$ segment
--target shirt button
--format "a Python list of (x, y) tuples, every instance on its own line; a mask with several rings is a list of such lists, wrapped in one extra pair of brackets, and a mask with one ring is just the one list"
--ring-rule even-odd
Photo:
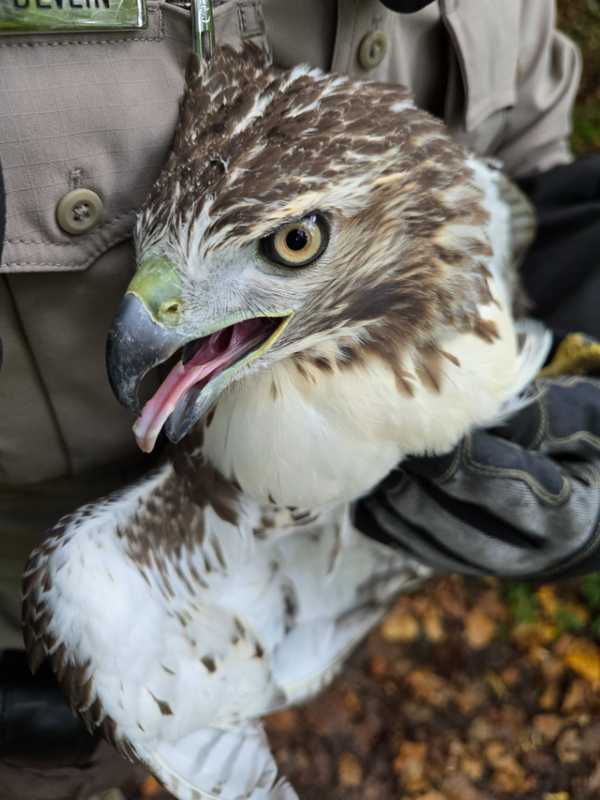
[(375, 31), (364, 36), (360, 44), (358, 54), (358, 60), (361, 67), (366, 70), (371, 70), (378, 66), (383, 60), (386, 54), (388, 46), (388, 37), (383, 31)]
[(77, 189), (67, 193), (59, 202), (56, 209), (56, 218), (59, 226), (67, 233), (74, 235), (79, 235), (89, 232), (102, 221), (104, 213), (103, 203), (98, 194), (88, 189)]

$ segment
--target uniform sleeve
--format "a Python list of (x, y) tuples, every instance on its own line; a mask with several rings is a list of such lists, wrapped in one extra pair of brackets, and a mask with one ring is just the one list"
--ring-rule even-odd
[(509, 175), (520, 177), (543, 171), (572, 160), (569, 142), (572, 110), (581, 75), (581, 59), (577, 46), (565, 35), (556, 29), (556, 9), (554, 0), (522, 0), (521, 35), (517, 76), (517, 100), (510, 112), (501, 148), (496, 154), (504, 163)]
[(2, 166), (0, 161), (0, 260), (1, 262), (6, 226), (6, 200), (3, 179)]
[(439, 571), (527, 578), (560, 577), (600, 569), (600, 379), (572, 377), (538, 382), (539, 397), (497, 431), (478, 431), (465, 438), (453, 452), (441, 457), (407, 459), (371, 496), (358, 503), (354, 524), (367, 536), (405, 551)]

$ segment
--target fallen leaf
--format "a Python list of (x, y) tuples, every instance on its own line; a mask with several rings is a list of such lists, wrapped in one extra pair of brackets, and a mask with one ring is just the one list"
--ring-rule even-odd
[(358, 696), (356, 692), (352, 690), (348, 690), (344, 695), (344, 704), (346, 708), (350, 713), (354, 714), (359, 713), (362, 709), (362, 705)]
[(564, 723), (559, 716), (552, 714), (538, 714), (533, 720), (533, 727), (542, 737), (547, 742), (553, 741), (559, 735)]
[(415, 640), (420, 632), (419, 625), (415, 617), (409, 613), (398, 611), (392, 611), (384, 620), (381, 627), (381, 635), (384, 640), (388, 642), (409, 642)]
[(461, 761), (461, 769), (471, 780), (476, 781), (480, 780), (484, 771), (484, 763), (479, 759), (469, 755), (465, 755)]
[(579, 761), (582, 755), (582, 744), (581, 739), (576, 729), (570, 728), (563, 733), (559, 738), (556, 745), (556, 750), (559, 758), (562, 763), (575, 763)]
[(421, 670), (415, 670), (406, 677), (406, 682), (412, 689), (417, 697), (427, 702), (431, 705), (438, 708), (446, 705), (450, 698), (450, 693), (446, 682), (441, 678), (430, 670), (423, 669)]
[(341, 786), (348, 787), (356, 787), (361, 785), (363, 778), (363, 772), (361, 764), (355, 756), (346, 752), (341, 755), (338, 762), (338, 779)]
[(498, 699), (502, 699), (507, 693), (508, 689), (499, 675), (494, 672), (490, 672), (485, 675), (486, 682)]
[(487, 646), (493, 638), (497, 629), (497, 624), (486, 614), (476, 608), (468, 613), (465, 620), (465, 635), (470, 646), (474, 649), (481, 649)]
[(468, 715), (486, 703), (488, 698), (485, 688), (478, 682), (468, 685), (461, 689), (455, 697), (455, 701), (458, 707), (463, 714)]
[(593, 642), (581, 638), (573, 640), (571, 645), (568, 649), (564, 658), (567, 665), (574, 671), (589, 681), (592, 686), (596, 687), (600, 686), (600, 650)]
[(298, 727), (298, 712), (293, 709), (285, 709), (269, 716), (267, 723), (268, 728), (273, 731), (283, 734), (290, 734)]
[(570, 800), (570, 794), (567, 792), (557, 792), (555, 793), (548, 793), (544, 794), (544, 800)]
[(439, 642), (444, 640), (445, 636), (445, 632), (443, 626), (442, 619), (439, 613), (435, 609), (431, 609), (424, 614), (422, 621), (425, 635), (428, 640), (432, 642)]
[(538, 702), (539, 707), (545, 710), (549, 710), (554, 708), (557, 706), (559, 697), (559, 688), (557, 683), (550, 683), (544, 690)]
[(155, 797), (163, 792), (163, 790), (161, 786), (155, 778), (151, 776), (146, 779), (140, 788), (140, 795), (143, 800), (149, 800), (149, 798)]
[(554, 587), (549, 585), (543, 585), (537, 590), (536, 594), (541, 607), (546, 615), (553, 618), (558, 608), (558, 601), (556, 597), (556, 593)]
[(473, 784), (466, 776), (460, 775), (454, 775), (445, 779), (443, 783), (440, 787), (447, 800), (485, 800), (484, 796)]
[(578, 709), (585, 708), (589, 701), (589, 685), (584, 679), (574, 679), (566, 692), (561, 708), (564, 713), (571, 713)]
[(549, 643), (553, 641), (557, 638), (557, 629), (553, 624), (540, 622), (528, 623), (530, 622), (523, 622), (514, 626), (511, 631), (511, 638), (521, 647), (525, 649), (530, 649), (540, 645)]
[(374, 655), (369, 662), (369, 670), (372, 676), (376, 678), (382, 678), (388, 673), (389, 667), (387, 659), (382, 655)]
[(594, 769), (588, 780), (588, 784), (587, 785), (590, 792), (600, 792), (600, 762)]
[(406, 741), (401, 744), (393, 763), (394, 772), (399, 776), (406, 790), (413, 792), (422, 790), (426, 788), (424, 780), (425, 760), (427, 752), (427, 744), (420, 742), (414, 742)]
[(600, 720), (590, 725), (582, 731), (582, 751), (596, 762), (600, 753)]
[(494, 738), (495, 734), (495, 727), (490, 721), (483, 717), (477, 717), (472, 721), (468, 734), (469, 738), (479, 742), (484, 742)]

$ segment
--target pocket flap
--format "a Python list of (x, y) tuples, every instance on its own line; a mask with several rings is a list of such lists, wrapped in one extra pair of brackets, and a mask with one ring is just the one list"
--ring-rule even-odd
[[(137, 208), (141, 205), (164, 164), (176, 123), (186, 64), (192, 45), (189, 12), (172, 5), (149, 1), (149, 27), (145, 30), (123, 33), (44, 34), (0, 37), (0, 152), (7, 192), (7, 232), (0, 272), (71, 271), (87, 269), (103, 253), (129, 237)], [(235, 0), (218, 7), (215, 16), (218, 43), (234, 43), (242, 38), (265, 39), (261, 5), (255, 0)], [(101, 215), (96, 225), (78, 235), (64, 231), (58, 212), (62, 200), (76, 189), (86, 189), (98, 197)]]
[(445, 21), (454, 45), (461, 69), (466, 98), (465, 125), (467, 131), (472, 131), (495, 112), (514, 105), (516, 98), (516, 89), (519, 43), (519, 4), (494, 0), (446, 0)]

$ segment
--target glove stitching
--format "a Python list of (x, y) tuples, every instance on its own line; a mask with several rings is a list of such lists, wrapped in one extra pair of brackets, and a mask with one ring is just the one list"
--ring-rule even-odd
[(554, 437), (549, 433), (545, 443), (546, 443), (550, 446), (555, 445), (562, 445), (571, 444), (575, 442), (586, 442), (591, 445), (596, 449), (600, 450), (600, 437), (587, 431), (577, 431), (567, 436), (559, 437)]
[[(471, 443), (470, 439), (465, 443), (464, 454), (465, 467), (470, 468), (476, 473), (499, 478), (515, 478), (526, 483), (536, 496), (548, 504), (557, 506), (563, 504), (571, 494), (571, 485), (565, 477), (561, 474), (561, 491), (557, 494), (551, 494), (544, 488), (542, 484), (525, 471), (515, 468), (502, 468), (494, 467), (475, 461), (471, 451)], [(505, 444), (513, 447), (517, 452), (521, 449), (508, 440)]]
[(536, 404), (539, 411), (539, 423), (538, 428), (528, 449), (538, 449), (546, 436), (548, 435), (549, 429), (549, 421), (547, 411), (545, 406), (542, 402), (540, 397)]

